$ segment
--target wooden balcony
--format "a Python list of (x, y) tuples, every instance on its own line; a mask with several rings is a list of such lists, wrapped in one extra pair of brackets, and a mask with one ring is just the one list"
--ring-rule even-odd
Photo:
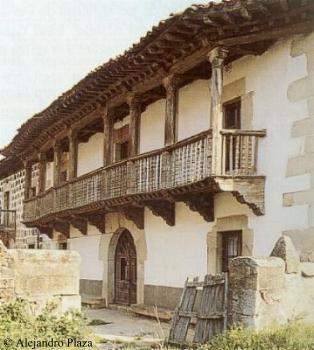
[[(134, 157), (97, 170), (63, 184), (56, 188), (52, 188), (37, 197), (25, 201), (24, 208), (24, 222), (28, 225), (42, 226), (57, 219), (62, 220), (66, 218), (71, 221), (92, 218), (91, 213), (117, 211), (122, 212), (139, 226), (143, 228), (143, 216), (139, 215), (145, 205), (149, 207), (155, 214), (163, 217), (172, 226), (175, 221), (169, 213), (173, 210), (175, 201), (185, 201), (192, 210), (196, 210), (208, 221), (213, 220), (213, 194), (222, 191), (231, 184), (225, 182), (239, 177), (240, 184), (258, 182), (259, 191), (263, 193), (264, 177), (257, 176), (256, 169), (258, 139), (266, 133), (259, 131), (226, 131), (222, 132), (223, 147), (222, 170), (220, 175), (212, 174), (212, 131), (206, 131), (168, 147)], [(260, 204), (250, 206), (259, 215), (263, 213)], [(246, 198), (241, 192), (237, 199), (246, 202)], [(231, 192), (238, 191), (232, 188)]]
[(16, 236), (16, 210), (12, 210), (0, 209), (0, 238), (5, 245), (5, 246), (9, 247), (9, 244), (10, 240), (15, 240)]

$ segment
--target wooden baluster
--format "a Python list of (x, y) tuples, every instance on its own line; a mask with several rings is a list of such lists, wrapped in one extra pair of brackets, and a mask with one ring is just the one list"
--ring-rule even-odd
[(254, 154), (253, 163), (253, 174), (256, 174), (257, 170), (257, 166), (258, 152), (258, 141), (259, 141), (257, 136), (254, 136), (254, 151), (253, 156)]
[(224, 134), (222, 139), (223, 143), (222, 149), (223, 147), (222, 154), (222, 175), (225, 175), (226, 173), (226, 161), (227, 157), (226, 159), (227, 153), (227, 134)]
[(237, 175), (239, 171), (239, 135), (235, 135), (235, 146), (234, 144), (235, 149), (234, 164), (234, 171), (235, 175)]
[(245, 163), (244, 161), (245, 167), (245, 175), (249, 174), (248, 173), (249, 156), (249, 136), (244, 136), (245, 140)]
[(232, 133), (229, 137), (229, 172), (232, 176), (233, 172), (233, 154), (234, 150), (233, 143), (233, 136)]

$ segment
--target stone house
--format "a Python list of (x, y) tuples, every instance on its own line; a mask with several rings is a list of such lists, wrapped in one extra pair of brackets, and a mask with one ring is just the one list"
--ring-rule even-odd
[[(291, 237), (303, 261), (314, 259), (314, 212), (313, 208), (314, 130), (314, 2), (305, 0), (234, 0), (193, 6), (162, 21), (122, 55), (100, 66), (40, 113), (26, 121), (10, 144), (0, 150), (5, 159), (0, 164), (2, 183), (19, 171), (23, 173), (24, 195), (23, 224), (51, 237), (57, 246), (80, 252), (81, 258), (81, 293), (105, 299), (107, 303), (156, 305), (167, 308), (174, 308), (186, 277), (227, 271), (230, 259), (240, 255), (269, 255), (276, 240), (283, 234)], [(19, 163), (18, 169), (10, 166), (12, 162)]]

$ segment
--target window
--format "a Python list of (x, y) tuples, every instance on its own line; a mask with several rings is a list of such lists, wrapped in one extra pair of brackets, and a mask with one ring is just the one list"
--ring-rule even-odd
[(114, 161), (120, 161), (128, 158), (129, 154), (129, 127), (130, 126), (126, 125), (114, 130), (113, 134), (114, 152)]
[(28, 249), (35, 249), (35, 244), (29, 244), (28, 247)]
[(129, 145), (128, 141), (126, 141), (122, 143), (117, 143), (115, 146), (115, 159), (116, 161), (120, 161), (128, 158), (128, 145)]
[(222, 271), (224, 272), (228, 272), (229, 268), (229, 264), (231, 260), (232, 259), (238, 256), (242, 256), (242, 231), (227, 231), (225, 232), (221, 232), (222, 238)]
[(241, 99), (237, 99), (229, 102), (226, 102), (223, 106), (223, 113), (224, 123), (223, 127), (226, 129), (240, 129), (241, 127)]

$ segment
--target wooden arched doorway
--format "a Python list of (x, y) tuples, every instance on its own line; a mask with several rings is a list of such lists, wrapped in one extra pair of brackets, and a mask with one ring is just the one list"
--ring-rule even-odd
[(115, 257), (115, 303), (120, 304), (128, 305), (136, 303), (137, 287), (137, 260), (136, 251), (134, 243), (133, 238), (128, 230), (124, 230), (121, 234), (118, 240), (116, 248)]

